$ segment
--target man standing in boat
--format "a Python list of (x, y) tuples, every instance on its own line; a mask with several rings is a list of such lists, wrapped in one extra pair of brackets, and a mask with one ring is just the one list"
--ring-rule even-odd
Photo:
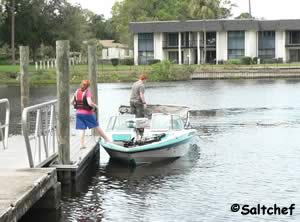
[(146, 74), (142, 74), (139, 76), (139, 80), (134, 83), (132, 87), (131, 97), (130, 98), (130, 102), (131, 114), (135, 114), (137, 118), (140, 118), (145, 116), (145, 111), (144, 111), (146, 107), (146, 103), (144, 95), (145, 91), (145, 87), (144, 84), (147, 79), (147, 78)]

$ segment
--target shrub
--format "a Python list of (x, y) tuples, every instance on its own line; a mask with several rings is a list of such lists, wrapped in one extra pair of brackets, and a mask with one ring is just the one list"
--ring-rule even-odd
[(173, 66), (170, 77), (171, 77), (172, 80), (186, 80), (190, 79), (191, 74), (193, 74), (196, 68), (188, 65), (182, 65), (180, 66)]
[(119, 59), (117, 58), (112, 58), (111, 61), (112, 65), (115, 66), (119, 65)]
[(228, 61), (227, 59), (227, 64), (236, 65), (240, 65), (241, 64), (241, 60), (239, 59), (229, 59)]
[(283, 63), (283, 59), (284, 58), (281, 57), (277, 58), (277, 63)]
[(241, 64), (244, 65), (251, 65), (252, 63), (252, 58), (250, 57), (243, 57), (239, 60), (241, 60)]
[(10, 64), (10, 55), (6, 54), (0, 54), (0, 64), (3, 65)]
[(258, 62), (258, 57), (253, 57), (252, 62), (252, 64), (257, 64)]
[(176, 65), (172, 64), (169, 60), (163, 60), (162, 62), (154, 64), (151, 67), (152, 69), (149, 76), (150, 80), (154, 81), (158, 81), (177, 80), (185, 80), (189, 79), (191, 74), (194, 72), (195, 68), (191, 66), (185, 65)]
[(156, 64), (161, 62), (161, 60), (157, 59), (152, 59), (148, 61), (148, 64), (151, 65)]
[(126, 58), (122, 60), (121, 59), (121, 64), (130, 66), (134, 65), (134, 59), (132, 58)]
[(155, 81), (162, 80), (168, 80), (171, 73), (171, 62), (167, 60), (165, 60), (159, 63), (153, 64), (151, 67), (152, 69), (150, 73), (150, 79)]

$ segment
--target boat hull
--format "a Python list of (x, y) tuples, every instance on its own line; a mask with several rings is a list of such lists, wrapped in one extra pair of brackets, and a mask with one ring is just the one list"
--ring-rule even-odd
[[(139, 164), (156, 162), (166, 160), (164, 159), (178, 158), (183, 156), (189, 151), (191, 138), (189, 138), (177, 143), (171, 144), (155, 149), (141, 151), (133, 152), (124, 152), (116, 150), (111, 149), (102, 145), (106, 151), (110, 156), (112, 159), (121, 160), (121, 161), (136, 165)], [(132, 148), (128, 148), (129, 150)]]

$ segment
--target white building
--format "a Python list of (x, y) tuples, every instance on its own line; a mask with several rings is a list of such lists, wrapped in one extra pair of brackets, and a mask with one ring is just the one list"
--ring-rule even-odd
[(133, 57), (133, 50), (128, 48), (128, 46), (124, 44), (116, 43), (115, 44), (114, 40), (99, 40), (98, 42), (103, 46), (102, 53), (102, 59), (109, 59), (116, 58), (120, 59), (131, 58)]
[(199, 20), (175, 21), (132, 22), (129, 26), (131, 31), (134, 35), (134, 60), (135, 64), (147, 64), (149, 60), (158, 59), (160, 60), (167, 59), (179, 64), (192, 64), (217, 63), (231, 59), (237, 59), (243, 57), (257, 57), (263, 59), (281, 59), (285, 62), (300, 62), (300, 20), (262, 20), (246, 19), (222, 20)]

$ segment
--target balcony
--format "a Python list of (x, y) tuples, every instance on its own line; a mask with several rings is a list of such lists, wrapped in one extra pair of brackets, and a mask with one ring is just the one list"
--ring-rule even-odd
[[(197, 40), (191, 40), (187, 42), (182, 42), (181, 47), (182, 48), (197, 48)], [(176, 42), (163, 41), (163, 48), (166, 49), (178, 49), (178, 42), (174, 43)], [(207, 40), (206, 43), (206, 48), (216, 48), (216, 43), (215, 41), (211, 41)], [(204, 48), (204, 41), (200, 41), (200, 47), (203, 48)]]
[[(182, 41), (181, 48), (196, 48), (197, 46), (197, 40), (189, 40), (191, 41), (183, 42)], [(178, 42), (174, 43), (176, 42), (163, 41), (163, 48), (166, 49), (178, 49)]]
[(300, 42), (287, 42), (285, 46), (287, 47), (285, 48), (299, 48), (300, 46)]

